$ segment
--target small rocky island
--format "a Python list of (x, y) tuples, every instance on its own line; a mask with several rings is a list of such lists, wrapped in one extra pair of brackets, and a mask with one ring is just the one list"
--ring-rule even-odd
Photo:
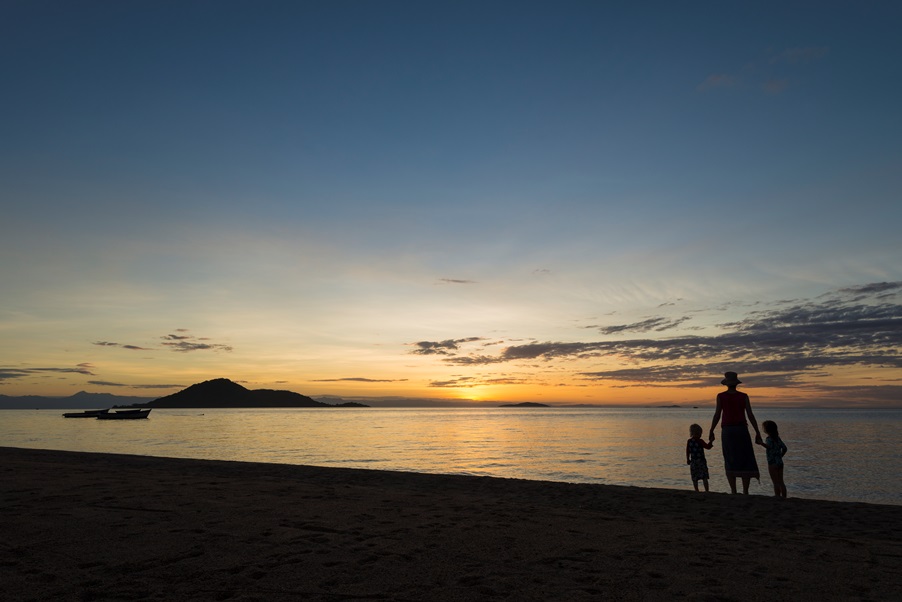
[(528, 407), (552, 407), (548, 405), (536, 402), (521, 402), (523, 403), (509, 404), (504, 404), (497, 407), (507, 408)]
[(265, 389), (250, 390), (226, 378), (219, 378), (192, 385), (182, 391), (142, 404), (135, 404), (133, 407), (158, 408), (305, 408), (322, 407), (326, 408), (345, 407), (369, 407), (363, 404), (351, 402), (333, 405), (317, 401), (304, 395), (290, 391)]

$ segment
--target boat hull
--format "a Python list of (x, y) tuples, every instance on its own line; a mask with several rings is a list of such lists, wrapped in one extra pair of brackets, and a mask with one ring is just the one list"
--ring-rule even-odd
[(92, 410), (80, 412), (76, 412), (64, 413), (62, 416), (66, 418), (95, 418), (101, 415), (109, 412), (109, 409), (103, 409), (101, 410)]
[(103, 420), (123, 420), (146, 419), (151, 411), (151, 409), (144, 410), (127, 410), (115, 412), (110, 412), (102, 414), (98, 414), (95, 418)]

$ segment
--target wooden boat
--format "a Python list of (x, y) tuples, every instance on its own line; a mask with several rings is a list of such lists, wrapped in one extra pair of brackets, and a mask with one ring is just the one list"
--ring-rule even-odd
[(103, 409), (99, 410), (91, 410), (80, 412), (74, 412), (64, 413), (62, 416), (66, 418), (95, 418), (102, 414), (105, 414), (109, 412), (109, 409)]
[(110, 412), (96, 415), (97, 419), (110, 420), (137, 419), (142, 419), (147, 418), (152, 409), (137, 409), (135, 410), (119, 410), (115, 412)]

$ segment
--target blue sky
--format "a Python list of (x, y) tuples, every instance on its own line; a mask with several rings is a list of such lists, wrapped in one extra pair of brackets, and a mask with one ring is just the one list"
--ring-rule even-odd
[[(627, 403), (705, 398), (699, 374), (731, 362), (754, 370), (765, 398), (805, 400), (832, 388), (838, 399), (898, 402), (899, 298), (902, 161), (899, 8), (895, 3), (691, 3), (501, 2), (7, 2), (0, 19), (4, 95), (0, 117), (0, 280), (0, 394), (66, 394), (84, 389), (153, 396), (214, 377), (317, 394)], [(745, 357), (692, 349), (687, 357), (640, 357), (602, 345), (628, 336), (627, 325), (670, 324), (662, 330), (634, 328), (632, 340), (722, 335), (758, 312), (820, 306), (828, 300), (873, 308), (882, 318), (851, 312), (881, 345), (837, 363), (801, 369), (775, 348), (765, 352), (785, 365), (762, 369)], [(595, 351), (492, 363), (454, 363), (453, 357), (499, 357), (525, 343), (587, 345)], [(605, 377), (627, 367), (640, 369), (631, 380)], [(676, 369), (673, 387), (650, 377)], [(837, 348), (807, 348), (810, 361)], [(463, 340), (454, 349), (430, 344)]]

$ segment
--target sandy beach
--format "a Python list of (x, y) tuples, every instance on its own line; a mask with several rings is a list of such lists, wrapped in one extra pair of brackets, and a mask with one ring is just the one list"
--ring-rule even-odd
[(5, 600), (609, 600), (799, 600), (891, 600), (902, 590), (902, 507), (624, 487), (376, 471), (0, 448), (2, 505), (0, 518), (0, 579)]

